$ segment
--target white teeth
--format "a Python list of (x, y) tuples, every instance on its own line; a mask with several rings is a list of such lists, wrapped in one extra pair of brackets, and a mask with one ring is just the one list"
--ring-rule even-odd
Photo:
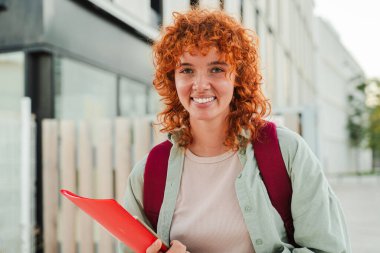
[(216, 97), (211, 97), (207, 98), (193, 98), (193, 100), (197, 103), (203, 104), (204, 103), (210, 102), (216, 99), (214, 98)]

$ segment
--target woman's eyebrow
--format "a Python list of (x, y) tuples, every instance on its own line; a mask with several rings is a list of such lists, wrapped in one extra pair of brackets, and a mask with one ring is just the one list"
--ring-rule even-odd
[(194, 66), (190, 63), (184, 62), (180, 62), (179, 65), (180, 66)]
[[(222, 61), (213, 61), (207, 64), (208, 66), (213, 65), (223, 65), (227, 66), (228, 64), (226, 62)], [(180, 67), (185, 66), (193, 66), (193, 64), (186, 62), (180, 62), (179, 65)]]
[(215, 61), (211, 62), (207, 65), (226, 65), (227, 67), (228, 64), (226, 62), (222, 61)]

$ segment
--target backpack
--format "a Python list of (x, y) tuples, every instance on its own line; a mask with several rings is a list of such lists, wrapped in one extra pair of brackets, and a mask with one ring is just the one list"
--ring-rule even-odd
[[(291, 208), (292, 188), (290, 179), (287, 173), (286, 167), (282, 157), (276, 130), (276, 125), (271, 122), (266, 122), (260, 133), (260, 139), (253, 141), (254, 154), (260, 171), (261, 177), (265, 185), (272, 204), (280, 215), (283, 221), (289, 242), (295, 246), (297, 245), (294, 240), (294, 230), (293, 219), (291, 213)], [(152, 225), (155, 231), (157, 231), (157, 224), (160, 211), (164, 196), (168, 163), (172, 143), (168, 139), (152, 148), (148, 155), (145, 168), (144, 177), (144, 188), (143, 197), (144, 211), (148, 219)]]

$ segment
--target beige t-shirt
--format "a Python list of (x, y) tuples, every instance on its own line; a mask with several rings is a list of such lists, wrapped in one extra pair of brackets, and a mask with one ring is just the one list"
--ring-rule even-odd
[(187, 250), (191, 253), (214, 253), (232, 252), (243, 253), (255, 252), (252, 245), (247, 228), (244, 222), (243, 217), (238, 201), (235, 188), (235, 181), (237, 177), (241, 172), (243, 167), (236, 152), (230, 151), (215, 157), (199, 157), (195, 155), (188, 148), (186, 152), (180, 190), (177, 200), (170, 232), (170, 240), (178, 240), (187, 246)]

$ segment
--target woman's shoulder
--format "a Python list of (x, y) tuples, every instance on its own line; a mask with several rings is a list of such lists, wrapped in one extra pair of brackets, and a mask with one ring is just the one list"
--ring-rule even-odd
[[(166, 141), (163, 142), (158, 144), (153, 147), (152, 148), (144, 157), (135, 164), (130, 174), (130, 178), (133, 180), (139, 180), (139, 182), (143, 182), (145, 169), (147, 163), (148, 157), (151, 152), (157, 152), (161, 155), (167, 151), (161, 149), (160, 146), (162, 147), (162, 144), (166, 144)], [(175, 144), (176, 143), (172, 140), (169, 141), (173, 144)], [(158, 158), (156, 154), (155, 156), (152, 156), (156, 159)], [(150, 161), (151, 160), (153, 159), (151, 155)], [(173, 147), (178, 147), (175, 145), (173, 145)], [(169, 152), (170, 152), (172, 148), (171, 146)], [(155, 163), (156, 163), (156, 161), (152, 161)]]
[(144, 157), (135, 164), (129, 176), (131, 181), (134, 182), (139, 181), (141, 184), (143, 181), (145, 168), (148, 154), (147, 153)]
[(303, 142), (303, 138), (297, 133), (294, 131), (289, 129), (284, 126), (280, 125), (278, 125), (277, 127), (276, 125), (277, 136), (280, 144), (283, 144), (287, 146), (295, 146), (301, 142)]
[(283, 126), (277, 126), (276, 131), (277, 129), (277, 135), (281, 151), (285, 160), (292, 160), (296, 154), (303, 154), (303, 153), (307, 154), (311, 152), (310, 148), (309, 147), (303, 138), (297, 133)]

